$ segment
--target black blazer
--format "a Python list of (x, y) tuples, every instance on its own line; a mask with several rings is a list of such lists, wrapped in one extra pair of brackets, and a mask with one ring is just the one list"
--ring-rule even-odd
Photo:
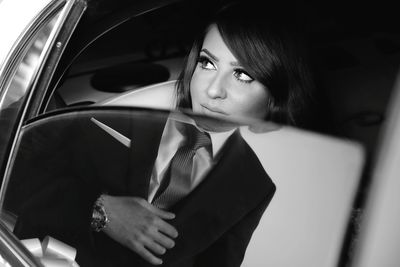
[[(43, 237), (50, 235), (78, 249), (77, 262), (82, 266), (151, 266), (136, 254), (103, 234), (90, 231), (90, 221), (93, 202), (102, 193), (124, 196), (137, 196), (147, 199), (149, 182), (154, 162), (156, 158), (159, 144), (166, 120), (151, 119), (137, 123), (134, 118), (115, 120), (105, 116), (97, 119), (131, 139), (131, 147), (127, 148), (87, 118), (83, 118), (60, 129), (63, 136), (58, 136), (56, 143), (48, 151), (39, 153), (39, 161), (35, 149), (42, 141), (48, 143), (49, 139), (46, 129), (37, 134), (27, 135), (25, 153), (16, 161), (28, 165), (33, 164), (34, 171), (29, 171), (29, 176), (40, 177), (39, 186), (32, 186), (22, 204), (14, 208), (19, 215), (14, 233), (21, 238)], [(227, 141), (221, 151), (222, 157), (215, 167), (201, 184), (188, 196), (171, 208), (177, 217), (170, 223), (177, 228), (179, 235), (175, 241), (175, 247), (167, 251), (163, 258), (163, 266), (240, 266), (250, 238), (275, 191), (275, 186), (264, 170), (257, 157), (237, 131)], [(23, 180), (28, 174), (24, 165), (23, 172), (15, 174), (15, 180)], [(50, 165), (44, 170), (38, 166), (39, 162), (48, 159)], [(65, 143), (61, 141), (65, 136), (71, 141)], [(32, 155), (27, 162), (26, 155)]]

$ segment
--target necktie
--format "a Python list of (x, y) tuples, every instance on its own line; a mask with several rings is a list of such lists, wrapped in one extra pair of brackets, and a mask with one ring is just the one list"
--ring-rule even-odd
[(164, 209), (168, 208), (187, 195), (191, 190), (192, 181), (191, 177), (193, 164), (193, 158), (197, 150), (204, 146), (210, 153), (211, 149), (211, 140), (208, 133), (202, 132), (192, 125), (180, 124), (178, 128), (186, 137), (184, 144), (179, 148), (171, 160), (170, 166), (166, 173), (166, 177), (162, 180), (168, 184), (162, 192), (163, 187), (162, 184), (156, 195), (153, 204), (158, 207)]

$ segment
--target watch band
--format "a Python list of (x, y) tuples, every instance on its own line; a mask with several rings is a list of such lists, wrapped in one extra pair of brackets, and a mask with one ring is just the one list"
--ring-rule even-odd
[(91, 223), (91, 227), (94, 231), (99, 232), (106, 228), (109, 222), (109, 220), (105, 209), (103, 203), (103, 199), (104, 195), (103, 194), (99, 196), (99, 197), (95, 202), (93, 206), (92, 217)]

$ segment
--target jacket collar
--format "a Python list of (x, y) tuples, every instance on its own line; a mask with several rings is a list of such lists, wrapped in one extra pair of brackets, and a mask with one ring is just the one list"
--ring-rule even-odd
[(178, 203), (171, 210), (176, 214), (176, 218), (173, 222), (179, 232), (175, 247), (166, 253), (165, 259), (178, 259), (198, 253), (201, 250), (209, 246), (221, 235), (244, 217), (248, 212), (256, 207), (269, 193), (273, 193), (275, 187), (263, 168), (255, 154), (243, 139), (237, 130), (228, 140), (223, 148), (223, 155), (220, 160), (207, 177), (190, 195)]

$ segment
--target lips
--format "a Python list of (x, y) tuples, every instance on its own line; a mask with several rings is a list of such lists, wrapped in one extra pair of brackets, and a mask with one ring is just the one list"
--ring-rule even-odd
[(215, 107), (209, 107), (211, 106), (201, 104), (201, 105), (206, 111), (211, 113), (212, 114), (227, 115), (228, 115), (228, 114), (219, 108)]

